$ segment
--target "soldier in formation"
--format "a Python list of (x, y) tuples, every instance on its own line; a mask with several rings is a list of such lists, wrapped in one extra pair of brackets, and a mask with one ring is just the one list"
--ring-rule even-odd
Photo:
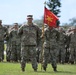
[(59, 59), (60, 63), (64, 64), (65, 63), (66, 51), (65, 47), (66, 43), (66, 35), (64, 30), (61, 26), (59, 29)]
[(52, 65), (54, 71), (56, 72), (57, 70), (57, 53), (58, 49), (57, 48), (58, 46), (57, 41), (58, 43), (59, 33), (55, 28), (51, 27), (48, 26), (45, 30), (44, 35), (45, 40), (44, 41), (44, 53), (43, 64), (43, 68), (46, 72), (47, 65), (50, 57), (50, 61)]
[(21, 51), (20, 38), (18, 34), (18, 23), (14, 23), (14, 26), (11, 30), (9, 34), (9, 38), (11, 39), (11, 43), (10, 48), (11, 46), (10, 51), (11, 49), (10, 59), (12, 62), (16, 62), (20, 61), (20, 55), (21, 57), (20, 53)]
[(6, 47), (7, 45), (6, 52), (6, 59), (9, 63), (10, 62), (11, 50), (11, 38), (9, 36), (10, 30), (9, 29), (9, 25), (7, 29), (8, 29), (8, 31), (6, 35), (5, 39), (7, 42)]
[(69, 45), (70, 53), (70, 58), (69, 59), (71, 64), (72, 64), (76, 63), (76, 25), (73, 29), (72, 27), (71, 33), (72, 32), (70, 35), (70, 47)]
[(0, 62), (4, 60), (4, 45), (5, 35), (7, 32), (7, 28), (3, 27), (2, 24), (2, 20), (0, 20)]
[(33, 71), (37, 71), (37, 68), (38, 64), (37, 66), (36, 52), (36, 48), (38, 47), (40, 39), (41, 31), (39, 27), (32, 22), (33, 18), (33, 16), (31, 15), (27, 15), (27, 23), (23, 25), (19, 28), (19, 32), (18, 33), (21, 37), (21, 65), (22, 71), (25, 71), (26, 64), (28, 57), (29, 57), (32, 63), (32, 68), (35, 70)]

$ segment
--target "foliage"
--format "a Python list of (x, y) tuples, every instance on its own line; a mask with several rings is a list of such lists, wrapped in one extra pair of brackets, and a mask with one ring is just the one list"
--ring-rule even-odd
[(43, 24), (43, 19), (37, 19), (39, 20), (34, 20), (35, 23), (41, 28)]
[(76, 18), (69, 19), (70, 22), (69, 25), (73, 25), (72, 26), (76, 25)]
[[(50, 9), (50, 11), (51, 11), (58, 17), (60, 17), (60, 15), (57, 15), (61, 12), (59, 8), (61, 7), (61, 3), (59, 2), (62, 0), (49, 0), (47, 3), (47, 4)], [(58, 19), (56, 23), (57, 23), (57, 27), (58, 26), (60, 25), (60, 21)]]
[(56, 16), (60, 17), (58, 14), (61, 12), (59, 8), (61, 7), (61, 3), (59, 2), (62, 0), (49, 0), (47, 3), (47, 4), (50, 9), (50, 11), (52, 11)]
[(68, 20), (71, 22), (62, 24), (62, 26), (66, 29), (70, 28), (71, 27), (76, 25), (76, 18), (72, 18)]

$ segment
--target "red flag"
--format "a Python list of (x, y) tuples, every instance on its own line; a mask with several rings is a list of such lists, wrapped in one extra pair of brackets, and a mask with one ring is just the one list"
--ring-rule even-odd
[(57, 27), (56, 24), (57, 19), (58, 21), (58, 17), (45, 7), (44, 12), (44, 23), (48, 25), (53, 27)]

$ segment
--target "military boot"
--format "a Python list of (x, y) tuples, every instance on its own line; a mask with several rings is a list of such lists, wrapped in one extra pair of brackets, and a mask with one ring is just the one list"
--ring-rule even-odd
[(43, 67), (44, 71), (46, 71), (46, 67)]
[(54, 69), (54, 72), (58, 72), (57, 71), (56, 67), (52, 68)]
[(71, 64), (74, 64), (74, 61), (71, 61)]
[(25, 68), (22, 68), (22, 72), (26, 71), (25, 70)]
[(21, 63), (21, 68), (23, 73), (25, 70), (25, 64), (23, 63)]
[(37, 72), (37, 69), (34, 69), (35, 72)]

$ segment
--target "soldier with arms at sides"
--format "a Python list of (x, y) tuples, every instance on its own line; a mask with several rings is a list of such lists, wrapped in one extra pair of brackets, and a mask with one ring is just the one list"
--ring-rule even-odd
[(21, 26), (18, 33), (21, 37), (21, 65), (22, 71), (25, 71), (26, 63), (26, 62), (28, 58), (29, 57), (32, 63), (32, 68), (35, 70), (33, 71), (37, 71), (37, 64), (36, 53), (36, 49), (39, 43), (40, 39), (41, 31), (39, 27), (32, 22), (33, 18), (33, 16), (31, 15), (27, 15), (27, 23)]

